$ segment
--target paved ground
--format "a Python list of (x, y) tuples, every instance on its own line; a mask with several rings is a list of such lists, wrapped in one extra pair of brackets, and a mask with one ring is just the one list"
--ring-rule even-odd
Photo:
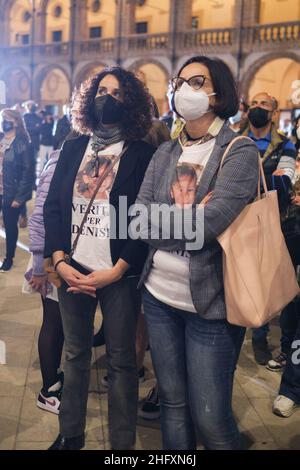
[[(37, 338), (41, 321), (41, 308), (38, 296), (21, 294), (22, 277), (28, 261), (28, 252), (18, 247), (14, 270), (6, 274), (0, 274), (0, 338), (6, 342), (7, 350), (7, 365), (0, 365), (0, 449), (46, 449), (55, 439), (58, 429), (57, 417), (36, 407), (36, 398), (41, 385), (37, 347)], [(300, 409), (291, 417), (287, 419), (274, 416), (271, 411), (271, 404), (277, 392), (280, 380), (280, 374), (271, 372), (255, 363), (252, 356), (250, 336), (248, 331), (239, 363), (235, 381), (233, 402), (234, 412), (248, 447), (252, 450), (257, 449), (271, 450), (276, 449), (300, 449)], [(109, 449), (107, 422), (107, 394), (100, 381), (105, 374), (105, 351), (104, 347), (94, 350), (88, 408), (87, 433), (86, 449)], [(158, 421), (148, 422), (139, 417), (138, 428), (137, 449), (157, 450), (161, 448), (160, 426)], [(144, 398), (154, 381), (150, 358), (147, 352), (146, 363), (146, 380), (140, 387), (140, 401)], [(275, 320), (271, 330), (271, 341), (276, 353), (279, 343), (279, 328)], [(20, 235), (21, 242), (27, 245), (27, 231), (23, 229)], [(4, 240), (0, 235), (0, 257), (4, 252)], [(101, 321), (98, 315), (97, 324)]]

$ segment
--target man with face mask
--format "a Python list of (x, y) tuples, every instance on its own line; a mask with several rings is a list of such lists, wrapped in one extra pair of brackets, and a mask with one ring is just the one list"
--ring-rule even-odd
[(37, 114), (37, 107), (34, 101), (31, 100), (27, 102), (26, 101), (25, 106), (26, 112), (23, 117), (24, 117), (25, 124), (27, 131), (29, 135), (34, 148), (36, 158), (39, 150), (40, 144), (40, 128), (42, 120)]
[[(268, 189), (276, 189), (278, 193), (279, 206), (281, 214), (284, 214), (287, 208), (289, 196), (289, 191), (295, 170), (296, 150), (294, 144), (284, 135), (278, 132), (274, 121), (278, 110), (278, 101), (267, 93), (263, 92), (254, 96), (250, 104), (248, 115), (249, 125), (242, 134), (251, 138), (257, 145), (262, 160), (267, 183)], [(253, 334), (252, 343), (255, 359), (258, 364), (266, 365), (270, 362), (272, 367), (275, 360), (277, 366), (281, 364), (280, 368), (284, 364), (286, 354), (273, 360), (271, 353), (268, 348), (267, 336), (269, 329), (268, 324), (260, 328), (253, 330)], [(287, 337), (287, 343), (291, 342)], [(284, 325), (283, 328), (283, 337), (284, 335)]]

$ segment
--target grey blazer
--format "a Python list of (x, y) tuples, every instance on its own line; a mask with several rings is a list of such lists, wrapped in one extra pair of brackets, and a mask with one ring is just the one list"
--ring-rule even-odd
[[(221, 172), (218, 174), (221, 159), (227, 146), (236, 135), (225, 122), (216, 139), (216, 143), (202, 176), (195, 199), (195, 204), (199, 204), (208, 193), (213, 190), (213, 197), (205, 207), (204, 212), (204, 244), (202, 249), (197, 251), (190, 251), (190, 286), (193, 303), (197, 312), (206, 319), (215, 320), (226, 318), (226, 310), (224, 296), (222, 261), (222, 250), (216, 239), (235, 219), (249, 202), (256, 196), (258, 176), (258, 151), (256, 145), (248, 140), (236, 142), (231, 149), (226, 158)], [(152, 203), (173, 205), (170, 197), (171, 178), (174, 174), (177, 163), (182, 152), (180, 143), (176, 140), (163, 143), (154, 154), (147, 170), (136, 203), (148, 206)], [(145, 282), (150, 271), (154, 254), (157, 249), (169, 251), (178, 250), (185, 250), (187, 239), (173, 239), (149, 239), (144, 241), (150, 245), (149, 253), (141, 276), (140, 285)]]

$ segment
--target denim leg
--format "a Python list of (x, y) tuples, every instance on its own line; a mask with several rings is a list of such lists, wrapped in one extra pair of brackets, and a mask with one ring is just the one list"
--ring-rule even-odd
[(148, 329), (151, 354), (154, 368), (158, 383), (161, 407), (161, 421), (163, 445), (163, 449), (168, 450), (191, 450), (196, 449), (196, 441), (193, 422), (191, 418), (188, 395), (185, 350), (185, 323), (176, 310), (157, 300), (145, 289), (143, 291), (143, 303)]
[(236, 450), (241, 448), (240, 435), (232, 411), (232, 393), (234, 373), (245, 334), (244, 328), (231, 325), (225, 320), (209, 321), (197, 316), (190, 316), (186, 328), (186, 349), (189, 393), (193, 420), (202, 437), (206, 450)]
[(58, 290), (59, 302), (65, 338), (65, 348), (64, 385), (59, 416), (60, 428), (60, 434), (67, 438), (75, 437), (81, 435), (85, 429), (87, 404), (90, 375), (90, 367), (93, 336), (93, 326), (97, 300), (88, 295), (67, 293), (66, 290), (68, 286), (64, 283), (62, 287)]
[(296, 302), (292, 301), (283, 309), (280, 316), (281, 338), (281, 351), (287, 354), (289, 354), (291, 347), (297, 328), (298, 321), (296, 309)]
[(141, 295), (137, 287), (138, 277), (123, 279), (100, 290), (100, 303), (103, 316), (108, 372), (108, 411), (110, 442), (113, 449), (129, 449), (134, 446), (136, 438), (136, 430), (138, 395), (138, 380), (135, 345), (137, 321), (141, 306)]
[(298, 324), (293, 343), (288, 358), (287, 364), (284, 370), (282, 377), (279, 393), (289, 398), (294, 401), (298, 404), (300, 404), (300, 303), (298, 299), (297, 306), (297, 314)]
[(267, 337), (269, 330), (269, 325), (268, 323), (258, 328), (253, 328), (252, 331), (252, 339), (257, 342), (263, 341), (267, 341)]

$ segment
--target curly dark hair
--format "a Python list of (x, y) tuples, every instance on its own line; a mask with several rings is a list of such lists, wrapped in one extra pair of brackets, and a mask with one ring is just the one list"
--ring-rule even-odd
[(137, 140), (146, 136), (152, 125), (152, 105), (150, 95), (141, 81), (131, 72), (119, 67), (105, 67), (104, 70), (91, 77), (81, 84), (80, 88), (74, 92), (72, 99), (72, 107), (71, 112), (73, 129), (80, 134), (91, 135), (95, 129), (97, 122), (93, 110), (93, 103), (101, 80), (108, 74), (115, 76), (121, 85), (124, 97), (124, 106), (126, 111), (121, 121), (121, 125), (127, 140)]

